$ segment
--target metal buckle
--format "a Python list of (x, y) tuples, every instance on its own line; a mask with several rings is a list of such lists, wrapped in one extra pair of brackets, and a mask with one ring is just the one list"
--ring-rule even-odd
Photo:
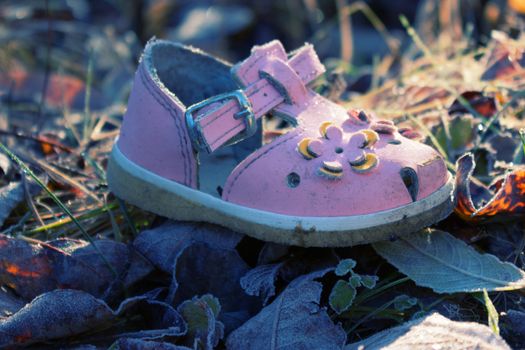
[(251, 103), (242, 90), (235, 90), (235, 91), (214, 96), (188, 107), (185, 113), (185, 119), (190, 138), (196, 151), (203, 149), (206, 149), (209, 154), (211, 152), (210, 147), (202, 135), (202, 131), (197, 126), (194, 120), (193, 114), (197, 111), (211, 104), (231, 99), (235, 99), (241, 108), (239, 112), (234, 115), (234, 119), (244, 119), (245, 130), (226, 142), (225, 145), (231, 145), (241, 141), (255, 134), (257, 129), (256, 122), (256, 118), (253, 112)]

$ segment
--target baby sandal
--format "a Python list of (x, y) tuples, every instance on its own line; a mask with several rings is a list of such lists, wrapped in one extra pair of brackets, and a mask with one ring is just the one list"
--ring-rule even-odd
[[(110, 188), (116, 195), (144, 209), (172, 219), (215, 223), (263, 240), (308, 247), (348, 246), (383, 240), (415, 231), (443, 219), (452, 209), (452, 179), (441, 156), (431, 147), (402, 136), (392, 122), (379, 120), (365, 111), (347, 110), (312, 91), (307, 85), (325, 72), (311, 44), (287, 54), (279, 41), (254, 47), (249, 57), (233, 67), (193, 48), (161, 40), (152, 40), (147, 44), (137, 72), (119, 137), (110, 156), (107, 175)], [(260, 119), (268, 113), (287, 120), (294, 128), (262, 146)]]

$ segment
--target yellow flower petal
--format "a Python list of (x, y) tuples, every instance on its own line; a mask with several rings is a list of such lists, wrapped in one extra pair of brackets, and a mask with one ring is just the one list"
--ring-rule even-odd
[(326, 137), (326, 130), (329, 126), (333, 125), (333, 123), (329, 121), (326, 121), (321, 124), (319, 129), (320, 133), (323, 137)]
[(362, 154), (361, 156), (356, 159), (352, 161), (348, 161), (350, 165), (355, 166), (359, 166), (363, 165), (366, 161), (367, 159), (366, 154)]
[(319, 168), (319, 174), (330, 179), (338, 179), (342, 177), (343, 173), (342, 171), (340, 172), (335, 172), (327, 169), (323, 167)]
[(324, 177), (331, 179), (338, 179), (342, 177), (343, 173), (343, 169), (341, 164), (337, 161), (330, 162), (326, 161), (323, 161), (323, 166), (319, 168), (319, 174)]
[(370, 129), (360, 130), (361, 133), (365, 134), (366, 138), (366, 142), (365, 147), (370, 147), (374, 145), (379, 139), (379, 137), (378, 133)]
[(377, 166), (379, 162), (379, 158), (375, 154), (367, 153), (365, 157), (365, 160), (361, 165), (353, 166), (352, 167), (353, 170), (359, 173), (363, 173), (367, 172), (371, 170)]
[(311, 138), (304, 138), (298, 143), (297, 147), (297, 151), (305, 158), (309, 160), (318, 157), (319, 155), (312, 151), (309, 147), (312, 141), (316, 141)]

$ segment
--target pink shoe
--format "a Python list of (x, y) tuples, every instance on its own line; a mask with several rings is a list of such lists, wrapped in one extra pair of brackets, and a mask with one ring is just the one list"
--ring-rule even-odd
[[(317, 94), (306, 86), (323, 73), (324, 68), (310, 44), (288, 55), (278, 41), (255, 47), (249, 58), (231, 68), (227, 64), (192, 48), (154, 39), (148, 43), (139, 66), (119, 138), (112, 152), (108, 169), (108, 185), (116, 195), (142, 208), (173, 219), (212, 222), (263, 240), (302, 246), (347, 246), (377, 241), (412, 232), (443, 219), (451, 212), (452, 179), (441, 156), (430, 147), (403, 137), (391, 122), (374, 120), (366, 111), (349, 111)], [(295, 125), (293, 130), (262, 146), (259, 119), (269, 113), (281, 117)], [(235, 146), (222, 147), (235, 142)]]

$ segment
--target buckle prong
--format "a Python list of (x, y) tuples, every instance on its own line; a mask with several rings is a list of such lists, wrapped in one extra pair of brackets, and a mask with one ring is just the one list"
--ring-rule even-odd
[(185, 113), (185, 118), (187, 129), (195, 151), (198, 151), (204, 148), (209, 154), (211, 151), (210, 147), (202, 135), (202, 131), (196, 124), (193, 116), (195, 112), (211, 104), (227, 100), (234, 99), (239, 105), (241, 110), (233, 115), (235, 120), (243, 119), (245, 127), (244, 131), (226, 142), (225, 145), (232, 145), (254, 135), (257, 129), (256, 118), (253, 112), (251, 103), (248, 98), (242, 90), (236, 90), (234, 91), (214, 96), (188, 107)]

